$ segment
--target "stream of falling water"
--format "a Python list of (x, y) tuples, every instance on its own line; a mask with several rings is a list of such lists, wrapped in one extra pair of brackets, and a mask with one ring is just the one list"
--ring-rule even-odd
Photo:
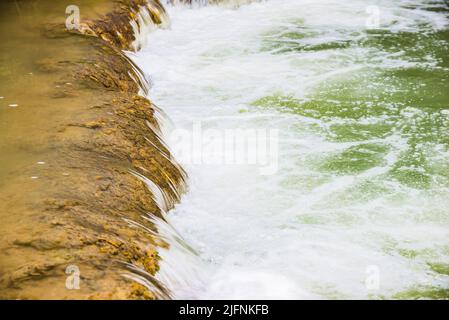
[(172, 26), (148, 33), (146, 47), (132, 57), (151, 80), (150, 99), (168, 113), (176, 128), (191, 130), (195, 124), (219, 130), (250, 128), (278, 129), (278, 171), (274, 174), (262, 176), (255, 166), (183, 164), (189, 175), (189, 191), (178, 206), (167, 215), (170, 226), (159, 222), (159, 232), (169, 238), (171, 250), (161, 250), (162, 261), (159, 279), (172, 290), (174, 298), (216, 299), (263, 298), (439, 298), (449, 296), (449, 47), (448, 12), (443, 2), (411, 0), (347, 0), (274, 0), (253, 3), (234, 8), (218, 6), (195, 8), (167, 6)]

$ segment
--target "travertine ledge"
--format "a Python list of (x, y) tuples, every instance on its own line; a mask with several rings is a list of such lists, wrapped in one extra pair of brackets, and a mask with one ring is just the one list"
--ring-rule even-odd
[[(157, 247), (166, 245), (159, 237), (148, 216), (161, 216), (161, 212), (172, 208), (185, 188), (185, 174), (164, 145), (155, 114), (159, 110), (150, 101), (138, 94), (148, 89), (145, 79), (136, 66), (122, 53), (121, 49), (138, 49), (134, 35), (136, 29), (143, 28), (139, 23), (139, 11), (144, 10), (155, 26), (164, 20), (164, 10), (158, 1), (129, 0), (125, 1), (80, 1), (82, 33), (65, 30), (64, 1), (50, 1), (52, 6), (31, 1), (18, 1), (22, 17), (10, 28), (27, 29), (13, 40), (26, 43), (32, 37), (32, 50), (41, 54), (31, 53), (24, 57), (31, 66), (33, 79), (42, 87), (32, 86), (22, 93), (31, 97), (36, 105), (40, 105), (39, 116), (33, 120), (41, 124), (27, 134), (26, 139), (14, 142), (26, 145), (31, 160), (36, 153), (46, 161), (39, 166), (29, 165), (19, 171), (13, 166), (0, 190), (1, 194), (2, 240), (0, 246), (0, 297), (8, 299), (144, 299), (169, 298), (169, 293), (153, 277), (159, 269)], [(69, 288), (73, 267), (80, 270), (80, 289)], [(2, 4), (3, 14), (14, 13), (14, 2)], [(5, 86), (9, 95), (21, 94)], [(40, 175), (33, 181), (28, 180), (37, 170)], [(161, 193), (162, 199), (154, 194)]]

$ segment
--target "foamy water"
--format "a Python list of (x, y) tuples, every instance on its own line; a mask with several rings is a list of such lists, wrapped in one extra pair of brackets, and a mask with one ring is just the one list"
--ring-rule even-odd
[[(425, 1), (403, 1), (271, 0), (233, 8), (212, 6), (195, 9), (167, 6), (172, 27), (148, 33), (145, 47), (133, 58), (151, 80), (150, 99), (167, 113), (176, 129), (191, 130), (195, 124), (223, 131), (238, 128), (278, 129), (279, 135), (278, 171), (271, 175), (261, 175), (257, 167), (250, 165), (227, 165), (183, 164), (189, 175), (189, 191), (175, 209), (168, 213), (167, 218), (177, 233), (164, 223), (159, 223), (160, 232), (170, 238), (171, 250), (160, 250), (163, 261), (158, 277), (172, 292), (174, 298), (216, 299), (301, 298), (357, 298), (396, 297), (403, 292), (448, 289), (448, 277), (443, 270), (449, 261), (449, 224), (448, 95), (443, 93), (448, 84), (447, 60), (440, 58), (449, 52), (444, 37), (447, 24), (447, 12), (430, 10)], [(377, 9), (380, 26), (371, 25), (376, 19)]]

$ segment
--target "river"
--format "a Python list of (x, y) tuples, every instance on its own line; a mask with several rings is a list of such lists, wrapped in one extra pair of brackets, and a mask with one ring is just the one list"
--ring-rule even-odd
[[(183, 163), (189, 177), (189, 190), (177, 207), (166, 215), (170, 225), (159, 222), (159, 229), (171, 242), (170, 250), (161, 249), (162, 263), (159, 278), (172, 292), (174, 298), (212, 299), (266, 299), (430, 298), (449, 297), (449, 46), (448, 11), (442, 1), (388, 0), (270, 0), (237, 6), (210, 6), (198, 8), (167, 5), (171, 26), (146, 34), (146, 47), (131, 56), (151, 80), (150, 99), (168, 114), (173, 124), (167, 124), (167, 131), (187, 134), (198, 129), (203, 136), (208, 128), (219, 132), (253, 128), (274, 136), (275, 169), (263, 174), (260, 166), (249, 163), (212, 163), (192, 160), (197, 149), (190, 148), (193, 157)], [(201, 142), (214, 149), (229, 152), (219, 138)], [(204, 148), (199, 152), (208, 153), (211, 148)]]

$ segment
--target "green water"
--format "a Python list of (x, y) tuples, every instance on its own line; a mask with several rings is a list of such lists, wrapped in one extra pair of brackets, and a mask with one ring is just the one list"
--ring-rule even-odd
[[(363, 67), (352, 72), (330, 77), (316, 86), (302, 98), (278, 93), (255, 100), (251, 105), (261, 108), (274, 108), (279, 111), (319, 120), (319, 124), (312, 125), (308, 129), (324, 136), (328, 141), (346, 143), (350, 145), (342, 151), (309, 159), (307, 165), (318, 171), (338, 175), (356, 175), (377, 167), (388, 166), (389, 170), (373, 179), (362, 180), (355, 187), (336, 194), (320, 205), (328, 208), (331, 204), (346, 205), (367, 201), (381, 197), (391, 198), (392, 203), (403, 201), (407, 197), (399, 195), (390, 188), (388, 181), (409, 188), (420, 190), (422, 195), (447, 203), (449, 183), (449, 29), (435, 31), (425, 24), (421, 26), (419, 32), (393, 32), (386, 30), (371, 30), (359, 40), (327, 42), (319, 45), (303, 45), (300, 40), (318, 36), (317, 31), (307, 31), (300, 20), (296, 31), (282, 31), (270, 33), (263, 49), (279, 55), (310, 51), (317, 52), (328, 50), (341, 51), (362, 48), (367, 50)], [(393, 242), (384, 246), (384, 253), (397, 254), (409, 260), (420, 259), (427, 261), (429, 272), (445, 277), (449, 275), (449, 267), (447, 257), (449, 247), (445, 244), (420, 250), (401, 248), (401, 244)], [(415, 285), (393, 295), (394, 299), (449, 299), (449, 290), (445, 287), (422, 285)], [(446, 208), (431, 208), (422, 216), (413, 219), (447, 225), (449, 221)], [(385, 64), (379, 65), (378, 52), (390, 54), (410, 63), (399, 68), (385, 68)], [(315, 215), (300, 215), (299, 223), (322, 225), (329, 223), (329, 218)], [(396, 148), (392, 140), (402, 140), (403, 148), (392, 163), (387, 164), (386, 155)], [(357, 219), (350, 215), (342, 215), (334, 221), (346, 225), (357, 225)], [(447, 262), (438, 262), (440, 258)], [(376, 298), (387, 298), (381, 295)]]
[(303, 32), (302, 27), (298, 25), (298, 32), (279, 33), (274, 44), (269, 40), (265, 50), (277, 49), (278, 54), (294, 51), (316, 51), (357, 47), (394, 54), (399, 52), (402, 59), (423, 64), (421, 68), (414, 66), (388, 70), (381, 66), (376, 66), (376, 56), (367, 57), (370, 65), (351, 73), (333, 77), (321, 83), (303, 99), (279, 94), (267, 96), (252, 102), (253, 106), (271, 108), (321, 120), (321, 127), (317, 129), (331, 141), (344, 142), (364, 142), (348, 148), (340, 153), (319, 160), (318, 168), (338, 174), (359, 173), (383, 164), (385, 156), (390, 148), (388, 138), (394, 136), (400, 137), (406, 141), (407, 146), (387, 174), (386, 178), (396, 180), (411, 187), (427, 189), (433, 186), (449, 186), (449, 177), (448, 164), (436, 157), (436, 149), (440, 153), (448, 151), (449, 141), (449, 30), (434, 32), (423, 27), (422, 33), (408, 32), (370, 31), (364, 40), (333, 43), (308, 47), (291, 43), (290, 39), (303, 39), (317, 34)]
[[(205, 289), (179, 289), (180, 297), (233, 298), (317, 298), (333, 299), (360, 298), (383, 299), (448, 298), (449, 228), (449, 49), (448, 6), (442, 1), (399, 0), (395, 1), (278, 0), (256, 3), (233, 10), (222, 8), (205, 8), (197, 10), (168, 9), (173, 21), (172, 30), (156, 32), (149, 37), (150, 46), (138, 54), (139, 65), (152, 76), (155, 85), (150, 97), (164, 108), (178, 126), (189, 129), (196, 120), (206, 127), (220, 130), (255, 127), (279, 129), (279, 170), (271, 176), (262, 177), (245, 168), (186, 166), (194, 182), (189, 193), (173, 214), (174, 225), (199, 252), (205, 265), (198, 267), (202, 274), (211, 275), (205, 282)], [(365, 23), (367, 5), (379, 5), (381, 25), (369, 28)], [(365, 283), (370, 266), (379, 268), (380, 288), (372, 291)], [(163, 258), (177, 257), (168, 253)]]

